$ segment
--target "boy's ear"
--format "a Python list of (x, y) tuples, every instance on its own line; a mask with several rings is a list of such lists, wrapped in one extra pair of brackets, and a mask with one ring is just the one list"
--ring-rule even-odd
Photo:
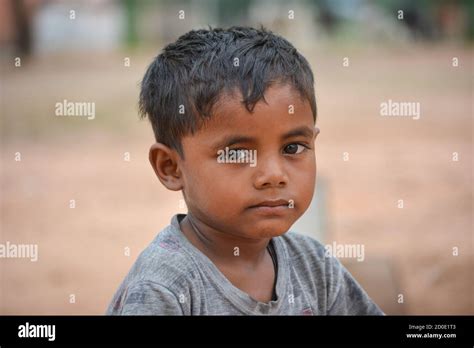
[(314, 129), (315, 130), (314, 135), (314, 139), (312, 140), (315, 140), (317, 136), (320, 132), (320, 129), (319, 128), (315, 126)]
[(178, 157), (179, 155), (176, 151), (161, 143), (154, 143), (151, 147), (149, 153), (149, 160), (158, 178), (163, 185), (170, 190), (175, 191), (181, 190), (183, 186), (180, 168), (178, 165)]

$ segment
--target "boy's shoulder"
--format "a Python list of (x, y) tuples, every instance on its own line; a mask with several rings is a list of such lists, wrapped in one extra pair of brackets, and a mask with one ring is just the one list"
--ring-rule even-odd
[(279, 237), (285, 245), (288, 253), (288, 258), (295, 259), (303, 257), (310, 257), (316, 260), (320, 261), (324, 261), (326, 252), (324, 245), (317, 240), (312, 237), (291, 230)]
[[(184, 243), (172, 221), (172, 223), (161, 230), (149, 245), (139, 255), (125, 278), (116, 292), (107, 310), (107, 314), (149, 314), (165, 312), (171, 314), (183, 314), (189, 304), (180, 302), (182, 295), (186, 297), (198, 277), (198, 269), (192, 256), (187, 252)], [(162, 309), (161, 305), (167, 307)]]
[(290, 265), (300, 273), (306, 275), (312, 287), (327, 287), (338, 286), (337, 282), (341, 277), (346, 275), (347, 271), (338, 259), (327, 253), (326, 247), (320, 242), (312, 237), (293, 231), (289, 231), (280, 237), (284, 242)]
[(159, 284), (168, 288), (173, 288), (176, 283), (181, 283), (188, 278), (193, 278), (198, 270), (194, 260), (185, 249), (182, 239), (177, 234), (177, 232), (171, 224), (161, 230), (154, 239), (140, 254), (136, 260), (129, 273), (127, 278), (130, 283), (138, 283), (147, 282)]

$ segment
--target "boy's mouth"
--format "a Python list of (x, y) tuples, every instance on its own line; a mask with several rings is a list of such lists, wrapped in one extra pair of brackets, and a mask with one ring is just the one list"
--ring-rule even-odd
[(281, 215), (286, 212), (289, 208), (289, 204), (288, 200), (280, 199), (274, 200), (267, 200), (251, 206), (249, 208), (250, 210), (263, 215)]
[(269, 200), (263, 201), (250, 207), (250, 208), (259, 207), (271, 207), (284, 206), (282, 205), (287, 206), (289, 205), (288, 200), (281, 199), (278, 199), (274, 200)]

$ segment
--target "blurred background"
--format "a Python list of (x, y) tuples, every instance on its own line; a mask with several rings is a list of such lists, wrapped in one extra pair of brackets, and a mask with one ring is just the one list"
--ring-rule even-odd
[[(114, 1), (110, 0), (56, 1), (0, 0), (1, 95), (1, 217), (0, 243), (38, 244), (38, 262), (17, 258), (0, 258), (0, 314), (102, 314), (136, 257), (177, 212), (186, 212), (180, 193), (168, 191), (157, 180), (148, 162), (148, 150), (154, 138), (148, 122), (139, 120), (137, 112), (139, 84), (148, 64), (164, 46), (190, 30), (211, 26), (262, 25), (290, 40), (309, 61), (315, 74), (320, 134), (316, 143), (318, 174), (315, 202), (295, 228), (320, 240), (323, 244), (364, 245), (365, 256), (362, 262), (348, 256), (340, 259), (387, 314), (473, 314), (473, 186), (472, 157), (474, 1), (375, 1), (353, 0), (319, 1), (210, 0), (194, 1)], [(380, 116), (380, 104), (389, 100), (421, 103), (421, 118)], [(95, 117), (57, 117), (56, 104), (65, 101), (95, 103)]]

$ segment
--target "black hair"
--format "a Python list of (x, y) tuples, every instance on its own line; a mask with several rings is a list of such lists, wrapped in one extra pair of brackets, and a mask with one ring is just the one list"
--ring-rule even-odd
[(177, 41), (166, 46), (148, 67), (141, 84), (139, 107), (141, 116), (150, 118), (156, 141), (173, 148), (184, 158), (181, 142), (182, 137), (198, 130), (204, 120), (212, 116), (213, 108), (223, 95), (239, 90), (243, 98), (242, 102), (248, 111), (252, 112), (255, 105), (259, 100), (264, 99), (264, 92), (271, 84), (279, 82), (291, 84), (299, 93), (301, 97), (309, 101), (315, 123), (317, 114), (313, 74), (307, 60), (285, 39), (263, 28), (258, 29), (247, 27), (232, 27), (228, 29), (214, 28), (191, 31), (179, 37)]

